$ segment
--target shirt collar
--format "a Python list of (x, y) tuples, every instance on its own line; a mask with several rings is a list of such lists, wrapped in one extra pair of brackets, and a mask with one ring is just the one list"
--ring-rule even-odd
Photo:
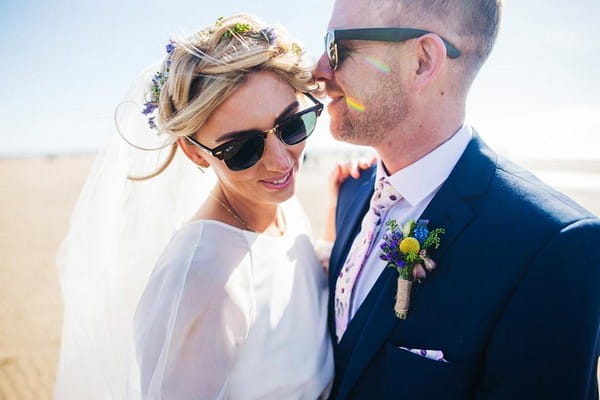
[(435, 149), (418, 160), (390, 176), (388, 176), (384, 168), (381, 160), (378, 160), (375, 184), (382, 177), (387, 177), (392, 185), (405, 200), (413, 207), (419, 203), (441, 186), (448, 177), (466, 148), (473, 135), (472, 128), (465, 124), (449, 139)]

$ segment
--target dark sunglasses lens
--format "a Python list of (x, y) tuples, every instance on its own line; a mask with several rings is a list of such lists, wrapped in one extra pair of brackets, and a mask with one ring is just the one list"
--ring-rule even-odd
[(316, 125), (317, 117), (316, 111), (311, 111), (301, 115), (292, 117), (284, 122), (280, 127), (281, 133), (281, 137), (284, 143), (288, 145), (294, 145), (306, 139), (314, 130)]
[(261, 134), (257, 136), (234, 142), (224, 150), (224, 157), (223, 159), (228, 168), (233, 171), (240, 171), (251, 167), (256, 164), (263, 154), (264, 146), (264, 138)]

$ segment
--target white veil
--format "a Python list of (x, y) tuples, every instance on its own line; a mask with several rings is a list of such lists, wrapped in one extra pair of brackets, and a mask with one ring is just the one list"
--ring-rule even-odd
[(55, 399), (140, 399), (139, 372), (134, 353), (133, 320), (136, 307), (155, 263), (176, 228), (190, 218), (207, 196), (217, 180), (211, 172), (203, 174), (178, 149), (170, 166), (158, 176), (146, 181), (131, 181), (128, 176), (146, 175), (156, 170), (170, 154), (172, 139), (165, 139), (149, 128), (146, 119), (141, 113), (144, 96), (149, 80), (159, 67), (153, 67), (144, 72), (133, 86), (125, 104), (116, 116), (120, 132), (131, 142), (146, 147), (164, 147), (157, 151), (145, 151), (132, 147), (115, 134), (105, 151), (98, 156), (85, 183), (72, 215), (68, 233), (59, 250), (57, 261), (64, 302), (64, 316), (62, 342), (55, 389)]

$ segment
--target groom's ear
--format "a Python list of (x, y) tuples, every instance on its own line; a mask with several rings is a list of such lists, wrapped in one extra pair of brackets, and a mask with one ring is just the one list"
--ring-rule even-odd
[(416, 90), (421, 90), (435, 80), (438, 76), (443, 65), (446, 60), (446, 48), (441, 38), (435, 34), (427, 34), (417, 39), (417, 49), (416, 53), (417, 61), (414, 72), (412, 86)]
[(186, 156), (195, 164), (199, 166), (204, 168), (209, 167), (209, 163), (199, 149), (194, 145), (189, 142), (183, 137), (178, 137), (177, 142)]

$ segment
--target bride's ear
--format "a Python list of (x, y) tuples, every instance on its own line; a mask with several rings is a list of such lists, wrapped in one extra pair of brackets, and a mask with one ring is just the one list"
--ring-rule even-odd
[(203, 154), (201, 154), (201, 150), (196, 147), (196, 146), (192, 144), (183, 137), (178, 137), (177, 142), (180, 147), (184, 153), (192, 162), (200, 167), (206, 168), (210, 166)]

